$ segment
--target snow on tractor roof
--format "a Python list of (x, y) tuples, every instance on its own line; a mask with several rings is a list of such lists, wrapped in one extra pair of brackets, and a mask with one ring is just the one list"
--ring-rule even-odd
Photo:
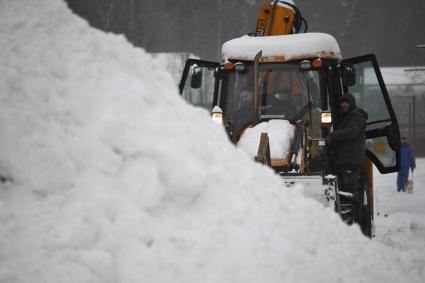
[(225, 42), (222, 47), (222, 54), (224, 59), (254, 60), (255, 55), (262, 50), (261, 62), (282, 62), (299, 59), (312, 58), (325, 58), (342, 59), (339, 46), (335, 38), (329, 34), (321, 33), (306, 33), (302, 34), (298, 34), (258, 37), (244, 36)]

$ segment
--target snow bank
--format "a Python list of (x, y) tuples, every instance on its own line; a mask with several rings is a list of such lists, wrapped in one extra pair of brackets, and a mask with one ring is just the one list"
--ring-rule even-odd
[(205, 111), (189, 106), (179, 98), (172, 77), (142, 50), (134, 48), (122, 37), (94, 30), (68, 10), (63, 2), (56, 0), (3, 0), (0, 5), (0, 108), (0, 226), (0, 282), (73, 282), (322, 282), (419, 282), (424, 270), (411, 269), (411, 260), (398, 257), (393, 250), (374, 244), (361, 236), (357, 228), (344, 226), (334, 213), (305, 198), (299, 192), (286, 190), (281, 180), (268, 169), (252, 162), (248, 155), (229, 144), (222, 127), (212, 122)]
[(171, 73), (176, 85), (180, 84), (181, 75), (183, 71), (185, 64), (186, 60), (190, 58), (199, 59), (199, 57), (191, 53), (150, 53), (157, 62), (162, 68), (167, 69), (169, 73)]

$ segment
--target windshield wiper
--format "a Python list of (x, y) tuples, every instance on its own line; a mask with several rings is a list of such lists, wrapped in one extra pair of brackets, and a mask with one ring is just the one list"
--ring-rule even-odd
[(311, 104), (312, 103), (308, 102), (293, 118), (289, 120), (291, 124), (293, 124), (299, 120), (310, 108)]

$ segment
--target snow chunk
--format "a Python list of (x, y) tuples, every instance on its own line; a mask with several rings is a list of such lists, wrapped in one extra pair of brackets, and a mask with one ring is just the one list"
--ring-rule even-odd
[(286, 159), (290, 149), (293, 137), (294, 131), (294, 127), (289, 121), (285, 120), (271, 120), (268, 122), (263, 122), (255, 126), (256, 127), (246, 129), (239, 142), (238, 146), (247, 152), (250, 156), (254, 158), (257, 154), (261, 136), (262, 133), (267, 133), (269, 137), (271, 159)]

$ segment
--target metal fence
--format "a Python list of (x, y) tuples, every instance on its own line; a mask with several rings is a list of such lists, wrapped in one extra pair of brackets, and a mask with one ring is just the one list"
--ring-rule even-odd
[(391, 100), (396, 113), (400, 129), (401, 136), (405, 136), (408, 140), (416, 156), (425, 156), (425, 86), (423, 84), (424, 91), (418, 91), (418, 89), (409, 85), (400, 86), (400, 85), (395, 86), (387, 85)]

